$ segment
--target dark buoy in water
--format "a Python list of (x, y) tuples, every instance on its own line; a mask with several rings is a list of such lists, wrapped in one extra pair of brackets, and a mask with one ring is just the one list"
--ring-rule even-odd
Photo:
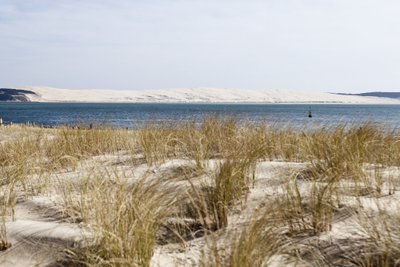
[(308, 116), (309, 118), (313, 118), (312, 117), (311, 107), (309, 109)]

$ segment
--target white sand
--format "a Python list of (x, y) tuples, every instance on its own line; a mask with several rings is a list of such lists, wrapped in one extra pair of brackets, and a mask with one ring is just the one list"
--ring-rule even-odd
[(76, 224), (65, 223), (60, 220), (60, 215), (56, 208), (54, 203), (47, 197), (43, 197), (37, 196), (30, 199), (21, 199), (16, 206), (15, 222), (10, 220), (6, 225), (9, 241), (13, 245), (9, 249), (0, 253), (0, 266), (45, 266), (53, 264), (58, 260), (62, 258), (63, 252), (66, 248), (74, 247), (79, 245), (86, 235), (85, 231)]
[[(0, 266), (57, 266), (57, 259), (62, 259), (65, 249), (80, 248), (91, 234), (84, 224), (75, 223), (62, 216), (62, 206), (61, 185), (78, 182), (94, 170), (104, 171), (132, 182), (144, 176), (150, 179), (171, 179), (178, 190), (190, 186), (186, 180), (176, 179), (175, 169), (179, 166), (188, 166), (194, 162), (184, 159), (177, 159), (169, 160), (159, 166), (149, 167), (145, 164), (133, 165), (130, 160), (130, 153), (122, 152), (110, 155), (102, 155), (80, 161), (76, 169), (71, 170), (67, 169), (51, 174), (48, 178), (50, 182), (48, 189), (34, 196), (27, 196), (22, 192), (17, 192), (18, 200), (15, 209), (15, 221), (8, 217), (7, 226), (8, 238), (12, 245), (8, 250), (0, 252)], [(226, 234), (241, 230), (243, 225), (260, 205), (272, 201), (282, 192), (284, 183), (294, 174), (307, 167), (307, 163), (262, 161), (257, 164), (256, 173), (257, 178), (253, 188), (251, 187), (246, 201), (235, 207), (229, 215), (227, 229), (215, 233), (223, 243)], [(203, 236), (183, 243), (172, 243), (164, 245), (157, 245), (151, 263), (151, 267), (178, 266), (197, 266), (202, 252), (206, 247), (207, 240)], [(398, 213), (400, 200), (400, 194), (386, 195), (387, 190), (384, 186), (385, 196), (377, 198), (368, 195), (357, 202), (353, 196), (344, 194), (341, 198), (342, 203), (351, 210), (370, 210), (377, 212), (381, 210), (390, 213)], [(334, 219), (332, 230), (314, 238), (334, 244), (341, 238), (351, 239), (363, 234), (360, 228), (358, 219), (355, 214), (353, 216)], [(400, 170), (392, 167), (383, 169), (382, 174), (385, 179), (392, 178), (398, 191)], [(291, 262), (285, 262), (278, 254), (269, 266), (290, 266)], [(305, 196), (310, 190), (311, 182), (299, 181), (300, 190)], [(211, 174), (207, 172), (193, 180), (194, 183), (209, 179)], [(210, 160), (208, 165), (211, 170), (216, 166), (217, 160)], [(345, 184), (340, 184), (341, 188), (347, 188)], [(31, 181), (35, 181), (34, 177), (30, 177)]]
[[(7, 229), (9, 240), (12, 244), (11, 248), (0, 253), (0, 266), (42, 266), (56, 264), (57, 259), (62, 258), (64, 249), (79, 247), (90, 234), (77, 224), (66, 221), (60, 215), (60, 206), (56, 204), (57, 195), (46, 193), (42, 195), (25, 198), (20, 198), (16, 206), (15, 221), (8, 220)], [(237, 210), (230, 214), (228, 227), (225, 231), (232, 231), (239, 230), (259, 205), (269, 199), (273, 199), (282, 189), (282, 185), (291, 175), (306, 167), (307, 163), (273, 162), (266, 161), (258, 164), (256, 172), (257, 179), (255, 185), (250, 191), (246, 202), (239, 206)], [(134, 167), (126, 162), (126, 158), (122, 155), (97, 156), (82, 162), (76, 170), (62, 172), (52, 175), (51, 179), (56, 180), (54, 186), (58, 188), (63, 180), (73, 180), (80, 179), (92, 166), (100, 166), (120, 174), (126, 179), (134, 181), (147, 173), (151, 178), (158, 179), (168, 177), (171, 170), (178, 166), (190, 164), (192, 162), (181, 159), (170, 160), (160, 166), (149, 168), (145, 163)], [(202, 251), (205, 247), (206, 239), (198, 238), (182, 244), (170, 244), (157, 246), (151, 263), (151, 267), (172, 266), (197, 266)], [(334, 221), (332, 231), (319, 235), (320, 240), (330, 240), (334, 243), (337, 238), (349, 238), (361, 234), (354, 217), (343, 220)], [(376, 204), (380, 203), (386, 211), (398, 211), (398, 201), (400, 196), (396, 194), (382, 198), (363, 199), (363, 208), (376, 210)], [(346, 205), (357, 206), (353, 198), (349, 197)], [(309, 191), (308, 181), (303, 183), (302, 191)], [(272, 266), (282, 266), (284, 260), (276, 259), (277, 263)], [(177, 188), (186, 182), (177, 180), (176, 182)], [(398, 169), (394, 169), (389, 173), (398, 175)], [(214, 165), (215, 161), (211, 161), (209, 166)]]
[(394, 99), (377, 97), (338, 95), (329, 93), (270, 90), (259, 91), (249, 90), (205, 88), (193, 88), (177, 89), (157, 90), (139, 91), (117, 90), (83, 90), (62, 89), (46, 87), (24, 87), (22, 88), (35, 92), (38, 96), (27, 95), (31, 101), (44, 102), (129, 102), (136, 103), (140, 102), (147, 103), (333, 103), (356, 104), (400, 104), (400, 99)]

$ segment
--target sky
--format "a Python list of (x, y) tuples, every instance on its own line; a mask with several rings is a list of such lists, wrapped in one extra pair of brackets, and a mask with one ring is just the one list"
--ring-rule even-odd
[(337, 92), (400, 91), (400, 1), (396, 0), (0, 0), (0, 87), (37, 86), (49, 86), (63, 88), (122, 89), (140, 90), (172, 88), (203, 87), (234, 88), (264, 90), (270, 89)]

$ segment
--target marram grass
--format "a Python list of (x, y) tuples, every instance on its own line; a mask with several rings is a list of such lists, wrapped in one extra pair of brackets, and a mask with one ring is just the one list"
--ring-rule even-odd
[[(256, 125), (230, 118), (211, 118), (187, 123), (155, 125), (151, 124), (132, 131), (108, 128), (82, 129), (61, 128), (49, 130), (14, 126), (19, 138), (0, 138), (0, 203), (2, 220), (0, 227), (0, 249), (7, 249), (10, 245), (7, 235), (7, 221), (14, 220), (17, 198), (27, 198), (36, 194), (55, 194), (52, 185), (57, 184), (61, 208), (67, 217), (83, 224), (92, 234), (87, 239), (84, 247), (69, 250), (71, 264), (90, 266), (150, 266), (156, 247), (180, 240), (183, 246), (189, 242), (182, 232), (193, 231), (192, 239), (203, 238), (206, 244), (197, 264), (203, 266), (267, 266), (280, 260), (308, 265), (357, 266), (400, 266), (398, 260), (400, 243), (398, 214), (388, 214), (382, 210), (377, 213), (364, 211), (365, 197), (375, 201), (395, 194), (399, 180), (398, 173), (388, 177), (385, 171), (389, 168), (396, 169), (400, 168), (400, 137), (397, 131), (387, 129), (383, 130), (371, 123), (359, 125), (339, 125), (309, 129), (300, 129), (292, 127), (278, 128), (265, 123)], [(176, 186), (173, 179), (146, 174), (134, 180), (127, 174), (109, 170), (106, 166), (97, 166), (80, 175), (81, 179), (56, 182), (53, 177), (62, 172), (77, 172), (95, 156), (121, 155), (142, 159), (140, 167), (147, 166), (151, 170), (171, 161), (184, 159), (192, 165), (179, 177), (180, 187)], [(248, 195), (257, 183), (257, 166), (264, 161), (301, 162), (308, 167), (280, 178), (282, 182), (273, 195), (268, 195), (259, 212), (254, 213), (241, 227), (232, 231), (237, 222), (231, 221), (235, 212), (246, 207)], [(333, 254), (319, 238), (330, 233), (343, 214), (354, 219), (362, 233), (357, 239), (343, 240), (348, 252)], [(170, 231), (178, 237), (162, 240), (170, 221), (179, 222), (184, 231)], [(356, 207), (349, 207), (349, 198), (353, 199)], [(136, 164), (129, 166), (135, 172)], [(184, 200), (186, 212), (182, 211)]]

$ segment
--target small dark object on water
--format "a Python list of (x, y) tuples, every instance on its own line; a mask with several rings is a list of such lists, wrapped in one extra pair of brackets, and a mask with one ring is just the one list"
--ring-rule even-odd
[(311, 111), (309, 111), (308, 116), (310, 118), (312, 118), (312, 114)]

